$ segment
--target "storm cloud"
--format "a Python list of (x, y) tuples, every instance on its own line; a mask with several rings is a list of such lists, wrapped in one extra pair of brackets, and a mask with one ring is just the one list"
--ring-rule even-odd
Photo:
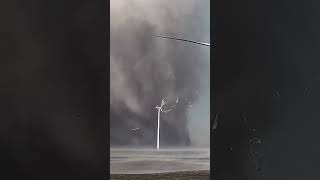
[[(168, 99), (168, 107), (175, 106), (173, 111), (161, 114), (161, 144), (171, 146), (191, 145), (196, 146), (209, 146), (209, 135), (210, 131), (209, 122), (209, 85), (210, 79), (209, 70), (210, 49), (204, 46), (156, 38), (155, 35), (165, 35), (206, 42), (210, 41), (210, 17), (209, 0), (198, 1), (194, 0), (179, 0), (175, 1), (163, 0), (154, 1), (144, 0), (111, 0), (110, 37), (110, 122), (111, 127), (110, 138), (112, 146), (121, 145), (141, 145), (150, 146), (155, 144), (157, 111), (155, 106), (160, 104), (163, 98)], [(131, 131), (135, 128), (139, 128), (139, 131)]]

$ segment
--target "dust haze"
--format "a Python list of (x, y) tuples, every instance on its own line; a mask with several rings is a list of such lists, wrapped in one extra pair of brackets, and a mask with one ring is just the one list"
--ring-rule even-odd
[(210, 0), (178, 0), (174, 1), (164, 0), (110, 0), (110, 70), (111, 74), (110, 85), (110, 124), (111, 130), (110, 135), (111, 147), (122, 146), (154, 146), (156, 142), (157, 114), (155, 106), (160, 104), (163, 97), (168, 100), (167, 106), (176, 106), (171, 112), (161, 114), (160, 146), (180, 146), (209, 147), (210, 131), (209, 108), (209, 88), (210, 84), (209, 67), (210, 51), (209, 47), (163, 39), (154, 37), (154, 35), (165, 35), (206, 42), (210, 41)]

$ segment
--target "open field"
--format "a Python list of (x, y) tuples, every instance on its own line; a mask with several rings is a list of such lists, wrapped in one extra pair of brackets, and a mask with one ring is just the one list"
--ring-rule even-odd
[(110, 173), (115, 175), (111, 177), (117, 177), (124, 176), (128, 177), (139, 176), (144, 177), (157, 176), (167, 176), (167, 173), (174, 173), (175, 176), (181, 175), (185, 177), (187, 176), (200, 175), (206, 174), (210, 168), (210, 154), (209, 149), (163, 149), (159, 150), (151, 149), (111, 149), (110, 160)]
[(175, 172), (168, 173), (148, 174), (125, 174), (119, 175), (121, 174), (115, 175), (111, 175), (111, 180), (209, 180), (210, 178), (210, 173), (207, 169), (207, 171), (195, 171)]

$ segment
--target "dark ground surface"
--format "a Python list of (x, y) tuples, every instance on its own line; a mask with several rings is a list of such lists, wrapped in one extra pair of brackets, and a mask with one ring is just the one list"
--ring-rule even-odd
[(210, 179), (210, 175), (209, 171), (187, 171), (185, 172), (177, 172), (169, 173), (149, 174), (136, 174), (116, 175), (111, 175), (111, 180), (156, 180), (208, 180)]

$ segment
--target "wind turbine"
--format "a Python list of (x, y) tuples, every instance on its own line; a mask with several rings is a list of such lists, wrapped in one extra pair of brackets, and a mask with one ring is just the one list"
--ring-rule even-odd
[(157, 150), (159, 150), (160, 133), (160, 112), (163, 112), (162, 108), (165, 103), (164, 99), (163, 98), (160, 106), (157, 105), (155, 108), (158, 109), (158, 117), (157, 121), (158, 119), (157, 132)]
[[(170, 107), (171, 108), (166, 110), (162, 107), (166, 104), (165, 99), (164, 97), (161, 102), (161, 103), (160, 107), (158, 104), (155, 108), (158, 110), (157, 123), (157, 150), (159, 150), (160, 146), (160, 118), (161, 112), (166, 113), (170, 112), (171, 111), (177, 107), (175, 105)], [(175, 102), (176, 104), (179, 103), (179, 98), (177, 98)], [(192, 105), (189, 104), (188, 107), (189, 109), (192, 108)]]
[[(158, 109), (158, 119), (157, 136), (157, 150), (159, 150), (160, 133), (160, 113), (162, 112), (166, 113), (172, 110), (173, 109), (165, 110), (163, 111), (162, 107), (164, 106), (162, 105), (165, 105), (164, 99), (163, 98), (160, 106), (157, 105), (155, 108)], [(160, 36), (156, 35), (155, 37), (157, 37), (161, 38), (175, 40), (177, 41), (181, 41), (197, 44), (199, 45), (210, 46), (210, 43), (201, 42), (197, 41), (187, 40), (188, 39), (177, 38), (165, 36)], [(176, 105), (179, 101), (179, 100), (177, 97), (176, 101)], [(188, 108), (192, 108), (192, 104), (191, 106), (189, 103)]]

